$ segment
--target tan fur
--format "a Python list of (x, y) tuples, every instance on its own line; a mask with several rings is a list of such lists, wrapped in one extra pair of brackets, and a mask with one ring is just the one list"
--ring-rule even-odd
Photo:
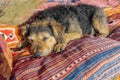
[(71, 41), (82, 37), (82, 35), (77, 32), (72, 32), (70, 33), (65, 33), (63, 37), (63, 41), (59, 43), (54, 47), (54, 51), (56, 52), (60, 52), (60, 51), (64, 50), (67, 45), (67, 43)]
[[(109, 27), (108, 29), (107, 21), (105, 20), (107, 20), (104, 12), (100, 10), (98, 10), (95, 14), (93, 18), (93, 26), (95, 30), (96, 31), (97, 31), (100, 36), (104, 37), (108, 36), (109, 32)], [(98, 16), (99, 16), (99, 17), (98, 18)]]
[(36, 27), (41, 26), (43, 27), (48, 25), (46, 24), (49, 24), (49, 21), (45, 19), (40, 21), (39, 20), (32, 23), (31, 25), (35, 25), (32, 27)]
[[(33, 34), (29, 37), (28, 38), (35, 41), (32, 42), (31, 51), (33, 53), (40, 52), (41, 53), (40, 56), (44, 56), (50, 54), (48, 53), (52, 52), (54, 47), (56, 43), (56, 39), (52, 36), (50, 36), (47, 32), (43, 32), (41, 33), (37, 34), (39, 35)], [(44, 36), (45, 37), (49, 38), (45, 41), (43, 41)]]
[(94, 27), (96, 31), (98, 31), (100, 36), (105, 37), (109, 34), (108, 26), (106, 24), (102, 23), (99, 23), (101, 22), (97, 19), (95, 19), (94, 22), (93, 22), (95, 27)]
[(65, 31), (63, 26), (59, 23), (52, 19), (53, 20), (48, 20), (50, 24), (51, 23), (53, 31), (55, 37), (58, 42), (61, 42), (63, 38), (64, 32)]

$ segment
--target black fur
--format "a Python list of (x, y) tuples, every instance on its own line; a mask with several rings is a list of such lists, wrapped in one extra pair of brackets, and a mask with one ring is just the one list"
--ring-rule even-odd
[(72, 16), (76, 17), (79, 22), (80, 25), (83, 32), (83, 34), (90, 34), (92, 31), (92, 22), (93, 16), (96, 11), (98, 8), (94, 6), (84, 4), (80, 4), (76, 6), (65, 5), (67, 6), (63, 5), (61, 5), (54, 7), (52, 7), (43, 11), (42, 11), (35, 13), (35, 15), (31, 17), (25, 24), (27, 23), (28, 24), (29, 24), (36, 21), (37, 20), (41, 20), (46, 18), (50, 18), (49, 17), (54, 19), (60, 23), (65, 27), (65, 32), (67, 32), (69, 28), (69, 20), (66, 19), (66, 16)]
[(54, 35), (52, 29), (51, 30), (51, 25), (47, 24), (49, 25), (47, 25), (44, 27), (35, 27), (31, 26), (33, 27), (30, 26), (28, 30), (27, 28), (28, 32), (26, 33), (29, 33), (28, 36), (33, 33), (39, 34), (37, 33), (47, 31), (50, 35)]

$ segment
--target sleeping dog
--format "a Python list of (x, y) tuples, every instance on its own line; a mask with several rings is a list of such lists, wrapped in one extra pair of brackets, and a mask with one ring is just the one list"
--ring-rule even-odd
[(22, 33), (23, 41), (21, 41), (18, 47), (19, 48), (23, 48), (29, 45), (31, 45), (30, 51), (37, 57), (41, 56), (45, 56), (51, 53), (52, 51), (59, 52), (65, 49), (67, 43), (71, 41), (82, 37), (88, 35), (98, 35), (104, 37), (106, 37), (109, 33), (108, 27), (107, 24), (106, 16), (102, 9), (99, 8), (94, 6), (82, 4), (79, 4), (75, 6), (65, 5), (61, 5), (53, 7), (50, 8), (43, 11), (37, 12), (35, 16), (34, 14), (34, 17), (32, 17), (28, 20), (32, 20), (31, 22), (27, 23), (27, 22), (21, 26), (20, 26), (22, 29)]

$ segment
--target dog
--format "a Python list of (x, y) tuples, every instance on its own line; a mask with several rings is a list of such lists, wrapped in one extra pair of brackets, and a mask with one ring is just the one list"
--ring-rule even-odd
[[(106, 15), (102, 9), (94, 6), (83, 4), (79, 4), (75, 6), (65, 5), (60, 5), (46, 9), (47, 10), (37, 12), (36, 15), (32, 16), (30, 19), (20, 26), (22, 29), (22, 37), (24, 37), (23, 41), (21, 41), (18, 47), (19, 48), (23, 48), (29, 45), (31, 45), (30, 51), (37, 57), (44, 56), (45, 56), (49, 54), (53, 51), (56, 53), (61, 51), (64, 50), (67, 45), (67, 43), (73, 40), (89, 35), (95, 35), (105, 37), (109, 34), (109, 32), (107, 24), (107, 19)], [(28, 22), (30, 23), (27, 23)]]

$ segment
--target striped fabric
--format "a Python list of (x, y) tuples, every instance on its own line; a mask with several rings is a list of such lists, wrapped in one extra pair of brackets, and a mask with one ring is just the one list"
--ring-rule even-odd
[(52, 54), (48, 56), (39, 58), (34, 58), (33, 56), (25, 57), (21, 58), (14, 63), (12, 76), (11, 79), (12, 80), (112, 80), (117, 77), (120, 73), (120, 43), (119, 41), (115, 41), (107, 38), (103, 38), (95, 37), (90, 36), (85, 38), (79, 39), (75, 41), (70, 42), (65, 50), (61, 52), (56, 54)]
[(39, 5), (39, 7), (34, 11), (39, 11), (47, 9), (47, 8), (59, 5), (75, 5), (79, 3), (81, 3), (81, 1), (79, 0), (48, 0), (48, 2), (44, 2)]
[(114, 40), (120, 41), (120, 26), (112, 32), (109, 37), (110, 38)]
[[(48, 2), (58, 2), (59, 3), (71, 4), (76, 2), (81, 2), (81, 3), (90, 4), (90, 5), (97, 5), (98, 6), (98, 5), (102, 7), (102, 6), (105, 7), (105, 6), (116, 6), (116, 5), (119, 5), (119, 0), (48, 0)], [(97, 5), (97, 4), (99, 4)]]
[(87, 4), (97, 6), (102, 8), (109, 7), (114, 7), (120, 5), (120, 1), (118, 0), (48, 0), (48, 2), (43, 2), (42, 4), (42, 1), (40, 5), (36, 10), (36, 11), (41, 10), (48, 9), (46, 8), (52, 7), (58, 5), (75, 5), (79, 3)]

